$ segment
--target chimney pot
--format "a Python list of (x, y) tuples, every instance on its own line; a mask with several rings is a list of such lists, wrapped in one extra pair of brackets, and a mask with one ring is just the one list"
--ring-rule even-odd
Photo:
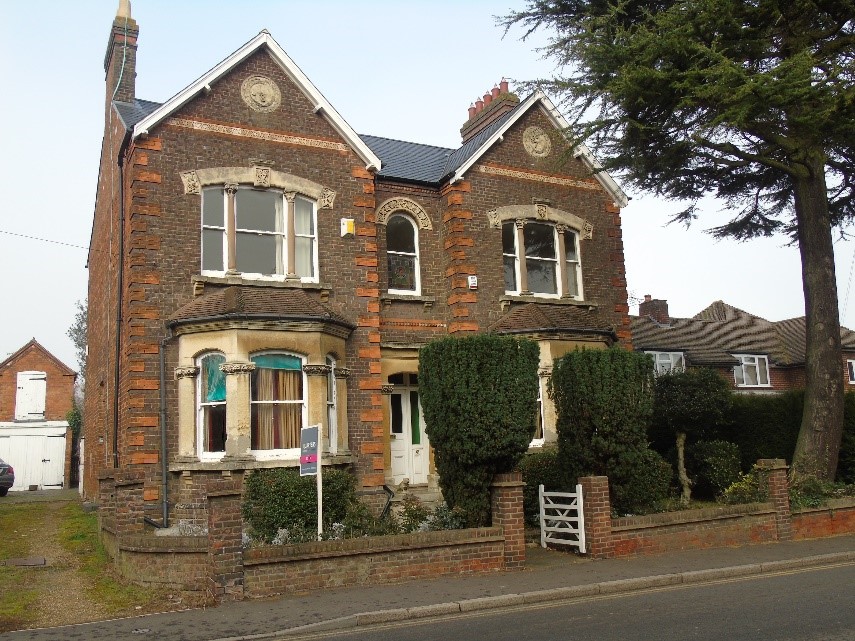
[(494, 99), (498, 97), (500, 93), (499, 87), (495, 84), (491, 91), (492, 98)]
[(508, 81), (503, 78), (500, 82), (499, 87), (500, 93), (508, 93), (509, 89), (508, 88)]
[(484, 107), (484, 103), (480, 98), (475, 102), (476, 114), (481, 112)]
[(644, 300), (645, 302), (649, 302), (652, 300), (652, 296), (650, 294), (646, 294), (645, 296), (644, 294)]
[(490, 92), (486, 92), (483, 97), (484, 103), (485, 105), (489, 105), (492, 101), (492, 96)]
[(470, 104), (470, 106), (468, 109), (469, 119), (471, 120), (476, 114), (476, 108), (474, 104)]

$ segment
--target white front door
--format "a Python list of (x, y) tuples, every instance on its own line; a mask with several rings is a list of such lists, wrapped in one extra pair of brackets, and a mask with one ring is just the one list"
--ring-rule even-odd
[(412, 485), (427, 484), (429, 469), (429, 445), (427, 435), (424, 430), (424, 421), (419, 399), (416, 376), (404, 374), (389, 378), (395, 387), (390, 395), (390, 436), (391, 470), (394, 483), (398, 484), (408, 478)]

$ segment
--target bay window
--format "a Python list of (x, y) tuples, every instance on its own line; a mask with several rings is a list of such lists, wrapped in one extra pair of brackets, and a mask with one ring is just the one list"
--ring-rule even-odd
[(251, 396), (250, 401), (251, 423), (251, 449), (255, 451), (270, 450), (294, 450), (300, 448), (300, 430), (306, 423), (307, 414), (306, 393), (302, 358), (291, 354), (279, 353), (266, 353), (252, 356), (251, 360), (255, 365), (250, 381)]

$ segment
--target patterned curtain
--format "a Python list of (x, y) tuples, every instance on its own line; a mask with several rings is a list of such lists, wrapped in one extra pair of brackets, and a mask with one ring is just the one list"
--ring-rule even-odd
[(300, 447), (300, 431), (302, 426), (303, 392), (303, 378), (299, 358), (285, 355), (263, 355), (253, 359), (257, 367), (254, 373), (252, 383), (252, 449), (258, 450), (275, 449), (291, 449)]

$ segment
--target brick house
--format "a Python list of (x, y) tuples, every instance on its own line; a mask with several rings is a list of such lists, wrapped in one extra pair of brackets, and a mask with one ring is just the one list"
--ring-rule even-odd
[[(89, 261), (89, 354), (87, 366), (85, 495), (96, 502), (105, 483), (139, 483), (135, 500), (116, 506), (116, 527), (142, 533), (144, 516), (153, 526), (182, 521), (204, 523), (205, 488), (211, 481), (265, 467), (298, 466), (299, 428), (319, 423), (323, 437), (323, 464), (351, 466), (365, 502), (379, 508), (386, 500), (384, 486), (437, 487), (418, 399), (418, 348), (439, 337), (489, 331), (534, 337), (541, 347), (542, 376), (547, 378), (553, 359), (578, 346), (603, 347), (630, 340), (620, 214), (627, 197), (583, 146), (571, 151), (559, 132), (567, 124), (542, 92), (520, 99), (503, 82), (470, 109), (459, 148), (451, 149), (357, 134), (265, 30), (163, 104), (141, 100), (134, 95), (138, 27), (123, 3), (110, 31), (106, 56), (105, 131)], [(544, 391), (534, 444), (550, 439), (555, 414)]]
[[(667, 300), (655, 299), (648, 295), (639, 306), (639, 317), (631, 317), (633, 348), (653, 356), (658, 373), (686, 367), (708, 367), (718, 370), (738, 391), (756, 393), (773, 392), (805, 388), (805, 317), (776, 321), (769, 321), (720, 301), (715, 302), (691, 318), (670, 318)], [(855, 332), (841, 326), (843, 353), (841, 371), (846, 389), (855, 390)]]
[(72, 408), (76, 373), (58, 359), (34, 339), (0, 362), (0, 457), (15, 468), (15, 484), (12, 490), (25, 490), (33, 486), (43, 489), (69, 487), (71, 476), (72, 437), (66, 415)]

